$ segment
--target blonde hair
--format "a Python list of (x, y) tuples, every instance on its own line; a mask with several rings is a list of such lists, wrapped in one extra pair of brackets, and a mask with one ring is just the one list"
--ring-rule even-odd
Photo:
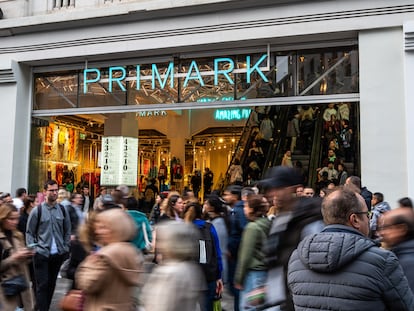
[(65, 199), (69, 199), (70, 197), (69, 192), (65, 189), (59, 189), (58, 192), (57, 202), (60, 203)]
[(124, 211), (120, 209), (109, 209), (97, 214), (96, 218), (96, 222), (102, 222), (111, 230), (113, 242), (124, 242), (132, 240), (135, 236), (137, 231), (137, 227), (135, 223), (131, 217)]
[(193, 260), (198, 256), (198, 243), (199, 233), (194, 225), (190, 224), (171, 221), (167, 221), (157, 227), (157, 249), (160, 254), (162, 254), (163, 259), (174, 259), (182, 261)]
[[(4, 231), (4, 229), (3, 225), (5, 220), (9, 217), (12, 212), (18, 212), (16, 206), (10, 203), (4, 203), (0, 205), (0, 225), (1, 231), (5, 232)], [(13, 230), (13, 235), (18, 238), (18, 239), (23, 240), (23, 234), (16, 229), (17, 230)]]

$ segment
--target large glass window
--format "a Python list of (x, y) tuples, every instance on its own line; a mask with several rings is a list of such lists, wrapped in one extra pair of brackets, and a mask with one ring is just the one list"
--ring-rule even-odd
[[(110, 129), (126, 118), (137, 131), (133, 136), (138, 138), (137, 162), (138, 189), (143, 193), (145, 180), (156, 178), (161, 164), (165, 162), (168, 167), (168, 177), (162, 182), (170, 189), (183, 190), (183, 186), (191, 185), (191, 177), (196, 171), (203, 172), (207, 166), (214, 172), (214, 189), (218, 188), (226, 182), (229, 165), (238, 159), (243, 167), (243, 181), (246, 185), (260, 178), (269, 166), (280, 165), (286, 149), (290, 151), (292, 163), (301, 162), (306, 183), (316, 189), (327, 186), (317, 168), (325, 167), (332, 158), (328, 153), (328, 149), (333, 149), (336, 155), (336, 165), (341, 161), (350, 175), (360, 173), (359, 118), (359, 102), (340, 102), (336, 103), (315, 103), (311, 105), (274, 105), (270, 106), (190, 109), (189, 110), (149, 111), (142, 113), (129, 112), (120, 114), (68, 115), (46, 117), (40, 122), (32, 122), (29, 187), (30, 192), (36, 192), (47, 179), (56, 179), (60, 186), (72, 187), (85, 182), (96, 192), (100, 184), (101, 170), (105, 164), (102, 144), (106, 128)], [(183, 169), (182, 182), (177, 186), (172, 174), (174, 157), (179, 156)], [(272, 125), (271, 137), (265, 137), (259, 130), (264, 123)], [(115, 161), (119, 156), (114, 152), (109, 155)], [(293, 130), (296, 126), (299, 130), (299, 135)], [(339, 178), (335, 183), (339, 185)], [(157, 180), (157, 187), (161, 186)]]
[(135, 105), (170, 104), (183, 102), (207, 102), (295, 96), (359, 93), (358, 50), (354, 47), (344, 47), (319, 50), (309, 50), (231, 55), (193, 59), (187, 58), (176, 58), (169, 62), (147, 64), (133, 64), (126, 66), (115, 66), (100, 68), (89, 68), (82, 70), (51, 73), (39, 73), (34, 76), (35, 92), (33, 110), (60, 109), (82, 107), (95, 107)]

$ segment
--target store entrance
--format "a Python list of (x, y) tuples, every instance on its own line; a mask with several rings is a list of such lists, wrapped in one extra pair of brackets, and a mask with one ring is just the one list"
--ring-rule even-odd
[[(108, 128), (116, 126), (117, 119), (121, 121), (127, 118), (137, 124), (138, 151), (137, 194), (142, 193), (148, 181), (155, 180), (160, 190), (176, 190), (181, 191), (185, 188), (191, 188), (191, 178), (195, 173), (200, 174), (208, 167), (214, 174), (213, 184), (218, 183), (218, 178), (223, 178), (243, 128), (250, 113), (250, 109), (212, 109), (156, 111), (117, 114), (116, 118), (111, 114), (66, 115), (54, 117), (42, 118), (42, 123), (35, 119), (32, 126), (31, 145), (31, 153), (30, 190), (37, 192), (46, 179), (56, 179), (59, 185), (65, 186), (71, 183), (70, 190), (86, 182), (95, 194), (100, 186), (102, 138), (107, 136)], [(162, 174), (165, 178), (159, 178), (160, 169), (164, 164), (167, 168)], [(128, 122), (120, 126), (129, 127), (134, 126)]]
[[(46, 179), (56, 179), (59, 185), (73, 191), (83, 184), (87, 184), (95, 196), (100, 186), (102, 166), (102, 138), (111, 134), (114, 126), (122, 136), (134, 136), (138, 139), (137, 162), (137, 178), (133, 193), (138, 197), (143, 196), (147, 183), (154, 183), (160, 191), (195, 189), (201, 199), (205, 193), (204, 176), (208, 171), (214, 174), (211, 189), (221, 190), (230, 183), (229, 168), (235, 161), (239, 161), (243, 170), (241, 184), (245, 185), (252, 184), (262, 177), (268, 167), (281, 164), (287, 151), (291, 151), (290, 160), (293, 166), (299, 163), (306, 173), (307, 183), (313, 186), (321, 179), (317, 172), (322, 166), (330, 148), (335, 150), (339, 159), (346, 163), (350, 172), (359, 173), (359, 103), (316, 104), (311, 105), (297, 105), (245, 107), (218, 109), (208, 108), (200, 109), (133, 112), (113, 114), (80, 114), (43, 118), (41, 122), (34, 120), (32, 129), (31, 150), (30, 192), (37, 192)], [(343, 149), (343, 119), (347, 122), (352, 132), (351, 154)]]

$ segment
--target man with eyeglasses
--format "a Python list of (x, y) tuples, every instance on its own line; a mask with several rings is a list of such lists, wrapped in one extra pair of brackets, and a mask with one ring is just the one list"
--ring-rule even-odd
[(321, 207), (324, 220), (327, 225), (321, 233), (307, 236), (298, 246), (289, 260), (287, 277), (296, 310), (357, 310), (361, 311), (384, 310), (414, 310), (414, 296), (396, 256), (391, 252), (378, 247), (377, 243), (369, 238), (369, 212), (362, 196), (349, 189), (339, 189), (325, 197)]
[(64, 260), (68, 257), (71, 233), (71, 224), (69, 215), (63, 206), (57, 203), (58, 191), (58, 184), (55, 180), (50, 180), (45, 183), (44, 188), (45, 201), (33, 209), (29, 216), (26, 231), (26, 242), (28, 246), (32, 245), (37, 250), (33, 260), (36, 285), (36, 311), (47, 311), (49, 310), (56, 284), (56, 280), (61, 266)]

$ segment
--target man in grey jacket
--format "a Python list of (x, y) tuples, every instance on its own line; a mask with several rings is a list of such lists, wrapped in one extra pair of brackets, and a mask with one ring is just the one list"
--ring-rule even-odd
[(28, 221), (26, 231), (26, 242), (28, 246), (33, 245), (36, 249), (36, 253), (33, 260), (36, 285), (36, 311), (48, 311), (50, 306), (54, 291), (58, 274), (63, 261), (68, 257), (71, 233), (71, 223), (70, 218), (65, 208), (57, 202), (58, 188), (57, 181), (50, 180), (45, 183), (44, 187), (45, 201), (31, 211)]
[(369, 226), (368, 209), (362, 197), (354, 192), (340, 189), (335, 191), (326, 197), (322, 204), (322, 213), (327, 227), (320, 233), (307, 236), (298, 246), (291, 256), (288, 267), (288, 285), (292, 293), (295, 310), (357, 310), (361, 311), (384, 310), (414, 310), (414, 298), (402, 269), (396, 257), (392, 252), (379, 248), (375, 242), (368, 238), (369, 232)]

